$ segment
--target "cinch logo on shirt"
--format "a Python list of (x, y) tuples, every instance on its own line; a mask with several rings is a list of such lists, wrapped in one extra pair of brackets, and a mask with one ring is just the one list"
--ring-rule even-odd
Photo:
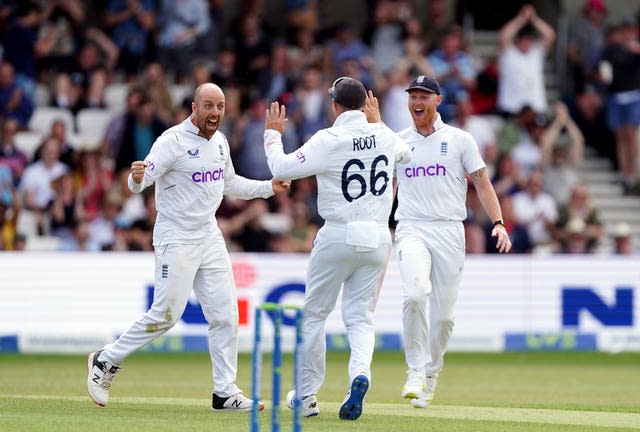
[(202, 171), (194, 172), (192, 175), (192, 181), (198, 183), (202, 183), (223, 180), (224, 178), (224, 170), (222, 167), (212, 171), (208, 171), (204, 169)]
[(438, 163), (434, 165), (424, 166), (417, 166), (409, 167), (405, 168), (404, 173), (407, 178), (419, 177), (432, 176), (446, 176), (446, 167)]

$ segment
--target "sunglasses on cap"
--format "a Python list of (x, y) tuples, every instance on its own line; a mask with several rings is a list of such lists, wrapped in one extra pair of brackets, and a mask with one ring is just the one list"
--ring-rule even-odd
[(338, 78), (333, 82), (332, 87), (328, 89), (328, 92), (332, 99), (335, 99), (336, 93), (335, 95), (336, 87), (339, 83), (345, 79), (349, 78), (347, 77), (343, 76)]

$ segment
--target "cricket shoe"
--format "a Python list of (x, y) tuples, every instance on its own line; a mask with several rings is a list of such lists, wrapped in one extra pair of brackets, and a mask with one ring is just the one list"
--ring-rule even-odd
[(87, 387), (90, 398), (99, 406), (103, 407), (107, 404), (109, 396), (109, 391), (113, 377), (120, 371), (120, 368), (107, 362), (102, 362), (98, 360), (103, 350), (99, 350), (88, 355), (88, 372)]
[[(317, 398), (318, 397), (314, 394), (302, 398), (301, 403), (301, 413), (302, 417), (311, 417), (318, 416), (320, 412), (318, 405)], [(290, 390), (287, 394), (285, 399), (286, 405), (289, 409), (294, 410), (295, 408), (295, 390)]]
[(344, 401), (339, 411), (339, 418), (343, 420), (355, 420), (359, 418), (362, 412), (363, 408), (364, 399), (369, 387), (369, 379), (363, 375), (358, 375), (353, 380), (347, 393)]
[(426, 382), (425, 373), (423, 369), (419, 370), (413, 369), (409, 369), (407, 372), (407, 379), (402, 389), (401, 396), (407, 399), (413, 399), (417, 398), (425, 391), (426, 387)]
[(437, 373), (430, 376), (426, 376), (426, 387), (423, 393), (418, 396), (420, 397), (410, 400), (411, 405), (417, 408), (424, 408), (428, 407), (431, 403), (434, 397), (435, 392), (437, 385), (438, 374)]
[[(253, 406), (253, 400), (244, 396), (240, 391), (239, 393), (226, 397), (221, 397), (214, 393), (212, 393), (212, 409), (218, 411), (225, 411), (244, 412), (251, 411)], [(260, 411), (264, 410), (264, 404), (261, 400), (258, 404), (258, 410)]]

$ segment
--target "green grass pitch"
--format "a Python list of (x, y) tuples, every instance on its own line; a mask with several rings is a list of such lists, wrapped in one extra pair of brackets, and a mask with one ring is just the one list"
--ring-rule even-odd
[[(422, 431), (545, 431), (640, 431), (640, 354), (566, 353), (448, 354), (433, 405), (426, 409), (415, 409), (399, 396), (405, 376), (403, 355), (399, 353), (375, 353), (372, 386), (367, 396), (362, 417), (355, 422), (339, 421), (337, 412), (347, 386), (347, 353), (330, 353), (327, 362), (327, 378), (319, 396), (321, 416), (303, 420), (303, 431), (385, 431), (417, 432)], [(208, 355), (204, 354), (137, 353), (128, 359), (119, 375), (114, 380), (107, 408), (95, 407), (86, 394), (86, 356), (22, 355), (0, 354), (0, 431), (188, 431), (248, 431), (249, 414), (212, 412), (210, 408), (211, 374)], [(263, 394), (268, 408), (261, 413), (261, 430), (270, 431), (270, 357), (264, 356)], [(240, 355), (238, 384), (250, 395), (250, 355)], [(285, 355), (282, 399), (291, 385), (291, 357)], [(282, 431), (291, 430), (290, 411), (282, 407)]]

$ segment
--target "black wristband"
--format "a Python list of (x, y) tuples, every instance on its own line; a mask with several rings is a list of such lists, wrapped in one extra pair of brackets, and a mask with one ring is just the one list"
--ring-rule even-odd
[(498, 225), (502, 225), (504, 228), (505, 224), (503, 219), (499, 219), (493, 222), (493, 227), (494, 227)]

